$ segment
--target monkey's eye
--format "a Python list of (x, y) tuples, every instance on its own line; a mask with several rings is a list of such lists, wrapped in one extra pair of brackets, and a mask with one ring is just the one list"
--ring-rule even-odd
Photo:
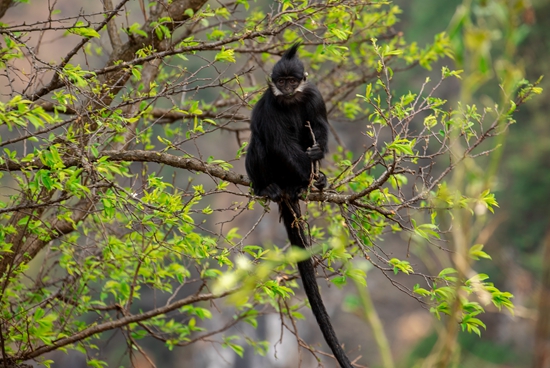
[(291, 85), (292, 86), (294, 86), (298, 84), (298, 80), (295, 78), (289, 78), (288, 81)]
[(285, 80), (283, 79), (278, 79), (276, 82), (277, 85), (280, 86), (284, 86), (285, 82)]

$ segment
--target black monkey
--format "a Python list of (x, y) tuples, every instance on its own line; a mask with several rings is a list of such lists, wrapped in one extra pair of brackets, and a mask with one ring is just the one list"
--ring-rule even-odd
[[(301, 192), (307, 188), (313, 177), (315, 186), (322, 190), (326, 185), (326, 178), (324, 174), (314, 172), (313, 168), (324, 156), (327, 151), (328, 123), (325, 103), (318, 89), (313, 85), (307, 82), (303, 64), (298, 58), (296, 53), (300, 43), (295, 43), (274, 66), (268, 88), (253, 109), (251, 119), (251, 128), (252, 134), (246, 157), (246, 169), (256, 195), (265, 196), (278, 203), (281, 215), (291, 244), (305, 249), (309, 245), (300, 220), (301, 212), (298, 198)], [(314, 267), (311, 258), (298, 263), (301, 278), (313, 312), (326, 341), (342, 368), (352, 368), (351, 363), (338, 341), (323, 303), (316, 280)]]

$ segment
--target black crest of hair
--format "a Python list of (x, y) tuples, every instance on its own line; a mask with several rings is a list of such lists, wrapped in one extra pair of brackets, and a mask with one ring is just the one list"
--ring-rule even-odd
[(301, 80), (305, 77), (304, 68), (303, 64), (296, 55), (300, 45), (299, 41), (291, 46), (282, 56), (281, 58), (276, 64), (273, 69), (271, 77), (273, 81), (274, 80), (281, 77), (285, 77), (292, 76)]
[[(309, 240), (304, 231), (299, 201), (300, 194), (309, 186), (313, 176), (313, 168), (317, 162), (323, 159), (328, 149), (328, 124), (326, 107), (323, 99), (316, 86), (306, 81), (304, 66), (296, 54), (300, 44), (296, 43), (284, 53), (273, 69), (269, 86), (253, 109), (251, 119), (251, 128), (252, 134), (246, 157), (246, 170), (251, 180), (254, 193), (259, 196), (265, 196), (278, 203), (281, 216), (291, 244), (305, 249), (310, 246)], [(322, 300), (316, 278), (315, 271), (311, 258), (297, 263), (304, 288), (314, 315), (326, 341), (342, 368), (352, 368), (351, 363), (339, 343)], [(320, 172), (316, 177), (313, 184), (321, 191), (326, 184), (326, 176)]]

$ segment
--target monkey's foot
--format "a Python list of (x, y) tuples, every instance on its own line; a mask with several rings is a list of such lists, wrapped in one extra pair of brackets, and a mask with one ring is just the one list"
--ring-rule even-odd
[(323, 172), (319, 171), (319, 173), (313, 184), (315, 188), (316, 188), (321, 191), (327, 186), (328, 182), (326, 176)]
[(282, 191), (280, 187), (276, 184), (274, 183), (270, 183), (259, 195), (268, 197), (271, 200), (275, 202), (279, 202), (281, 199), (282, 195)]

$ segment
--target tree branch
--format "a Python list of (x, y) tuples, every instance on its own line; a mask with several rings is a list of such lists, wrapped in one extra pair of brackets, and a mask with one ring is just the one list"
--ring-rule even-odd
[[(202, 172), (237, 185), (250, 186), (250, 181), (245, 175), (237, 173), (233, 171), (223, 169), (221, 166), (208, 164), (196, 158), (190, 157), (182, 157), (171, 154), (154, 151), (136, 150), (130, 150), (128, 151), (105, 151), (101, 152), (98, 158), (105, 156), (111, 161), (142, 162), (154, 162), (185, 170)], [(392, 216), (395, 212), (372, 205), (368, 203), (359, 201), (362, 197), (355, 194), (349, 195), (327, 192), (312, 192), (307, 195), (306, 201), (329, 202), (337, 204), (352, 204), (359, 207), (376, 211), (386, 216)], [(17, 171), (23, 169), (36, 169), (47, 168), (38, 159), (31, 163), (23, 164), (8, 160), (5, 165), (0, 166), (0, 171)], [(388, 171), (386, 171), (366, 189), (362, 193), (368, 194), (379, 187), (381, 183), (386, 181), (388, 176)], [(75, 158), (64, 160), (65, 167), (78, 166), (82, 165), (79, 159)], [(98, 159), (91, 159), (92, 162)]]
[(165, 306), (161, 307), (142, 313), (134, 315), (129, 315), (116, 320), (103, 323), (89, 327), (71, 336), (63, 338), (53, 341), (51, 345), (44, 345), (33, 350), (23, 352), (13, 357), (13, 360), (25, 360), (32, 359), (46, 353), (67, 345), (80, 341), (93, 335), (125, 326), (129, 324), (153, 318), (171, 312), (184, 306), (202, 301), (217, 299), (227, 296), (239, 290), (240, 286), (217, 294), (213, 293), (194, 295), (185, 298)]
[(11, 7), (13, 0), (0, 0), (0, 19), (4, 16), (9, 7)]

